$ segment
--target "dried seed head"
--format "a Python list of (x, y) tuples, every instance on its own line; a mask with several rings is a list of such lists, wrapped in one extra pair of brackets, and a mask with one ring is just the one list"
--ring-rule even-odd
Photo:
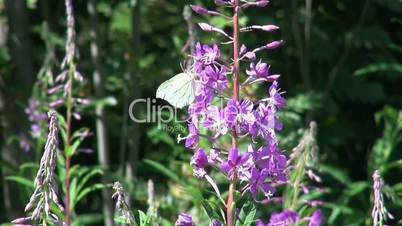
[(372, 176), (373, 180), (373, 181), (374, 203), (372, 211), (372, 216), (373, 226), (382, 225), (387, 219), (388, 218), (393, 219), (393, 217), (387, 210), (384, 204), (382, 190), (384, 183), (378, 170), (375, 170)]
[[(29, 217), (23, 218), (26, 220), (37, 220), (45, 217), (56, 222), (60, 221), (56, 215), (52, 214), (50, 208), (51, 204), (55, 204), (63, 211), (63, 207), (59, 204), (55, 190), (56, 190), (55, 186), (56, 184), (54, 171), (57, 163), (57, 157), (56, 148), (58, 137), (58, 132), (57, 117), (56, 112), (50, 111), (48, 114), (49, 120), (49, 131), (40, 164), (34, 183), (35, 188), (33, 193), (28, 203), (25, 208), (25, 212), (29, 211), (33, 209), (32, 213)], [(22, 218), (18, 219), (15, 220), (19, 222), (23, 219)]]

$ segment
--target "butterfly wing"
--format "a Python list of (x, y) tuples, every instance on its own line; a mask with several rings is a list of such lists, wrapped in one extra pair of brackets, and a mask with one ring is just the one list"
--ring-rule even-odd
[(194, 101), (195, 97), (195, 91), (194, 93), (195, 87), (194, 76), (188, 73), (181, 73), (177, 75), (166, 81), (159, 86), (156, 93), (156, 97), (163, 99), (169, 102), (173, 106), (178, 108), (182, 108), (190, 104)]

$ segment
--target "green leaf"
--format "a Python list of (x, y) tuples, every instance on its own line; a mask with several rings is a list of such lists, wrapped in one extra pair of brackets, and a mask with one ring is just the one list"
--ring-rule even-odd
[(242, 207), (239, 214), (238, 219), (236, 223), (236, 226), (249, 226), (255, 221), (256, 209), (256, 208), (253, 202), (251, 201), (247, 201)]
[(147, 226), (148, 221), (148, 217), (147, 216), (143, 211), (139, 210), (138, 209), (139, 219), (140, 226)]
[(352, 197), (362, 192), (366, 189), (370, 187), (369, 183), (365, 181), (361, 181), (359, 182), (354, 182), (348, 185), (348, 188), (346, 190), (346, 195), (350, 197)]
[(131, 18), (131, 14), (132, 14), (129, 6), (124, 2), (122, 2), (113, 10), (113, 14), (112, 15), (110, 28), (114, 31), (120, 32), (126, 34), (128, 34), (131, 30), (131, 22), (130, 24)]
[(75, 206), (78, 201), (76, 199), (78, 192), (77, 193), (77, 188), (78, 178), (73, 178), (70, 183), (70, 201), (71, 199), (70, 206), (70, 210), (73, 210)]
[(10, 176), (6, 177), (6, 180), (13, 181), (20, 184), (25, 186), (27, 187), (34, 188), (34, 181), (20, 176)]
[(102, 213), (87, 214), (83, 214), (81, 213), (73, 218), (73, 225), (79, 226), (84, 225), (102, 225), (103, 223), (104, 217)]
[(73, 143), (69, 146), (70, 147), (65, 150), (66, 152), (65, 151), (66, 156), (70, 156), (74, 155), (76, 151), (84, 139), (84, 137), (80, 137), (76, 139), (75, 139)]
[(102, 189), (110, 187), (110, 185), (106, 185), (98, 183), (96, 184), (94, 184), (88, 187), (87, 187), (80, 192), (79, 193), (76, 199), (76, 203), (78, 203), (80, 200), (91, 192)]
[(84, 186), (87, 182), (89, 180), (94, 177), (98, 175), (102, 175), (103, 173), (102, 169), (97, 167), (91, 170), (87, 173), (86, 174), (86, 175), (81, 178), (79, 183), (78, 186), (77, 190), (80, 191), (82, 190)]
[(174, 172), (163, 165), (159, 163), (149, 159), (144, 159), (143, 162), (151, 166), (171, 179), (178, 183), (182, 183), (182, 182), (177, 174), (174, 173)]
[(201, 200), (201, 205), (202, 203), (203, 208), (207, 214), (210, 219), (210, 220), (217, 219), (222, 219), (220, 215), (221, 210), (219, 206), (212, 202), (208, 200), (204, 199), (205, 200)]
[(347, 185), (351, 183), (351, 180), (348, 175), (345, 171), (336, 167), (329, 165), (322, 164), (320, 167), (320, 169), (323, 173), (327, 173), (328, 174), (338, 181), (346, 185)]
[(362, 68), (359, 69), (354, 72), (354, 75), (358, 76), (365, 75), (373, 73), (382, 72), (393, 72), (402, 73), (402, 64), (396, 63), (378, 63), (374, 64), (371, 64)]

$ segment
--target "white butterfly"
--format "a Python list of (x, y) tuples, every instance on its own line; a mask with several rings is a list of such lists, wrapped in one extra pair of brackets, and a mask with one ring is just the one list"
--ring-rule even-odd
[(194, 102), (195, 96), (195, 90), (196, 80), (195, 82), (196, 74), (187, 71), (176, 75), (170, 79), (161, 84), (158, 88), (156, 93), (156, 97), (163, 99), (167, 101), (172, 105), (177, 108), (182, 108)]

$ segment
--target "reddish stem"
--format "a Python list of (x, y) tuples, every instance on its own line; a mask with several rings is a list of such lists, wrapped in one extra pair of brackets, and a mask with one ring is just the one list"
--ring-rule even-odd
[[(239, 70), (239, 15), (238, 17), (239, 11), (239, 0), (235, 0), (234, 5), (234, 12), (232, 20), (233, 20), (233, 59), (234, 61), (232, 69), (233, 81), (233, 94), (232, 99), (239, 100), (239, 79), (240, 75)], [(233, 226), (235, 222), (234, 211), (235, 207), (234, 196), (236, 182), (236, 178), (230, 181), (229, 189), (229, 193), (226, 205), (227, 226)], [(235, 131), (233, 131), (232, 136), (232, 148), (237, 148), (237, 135)]]
[(70, 209), (70, 172), (71, 158), (71, 154), (69, 153), (71, 137), (71, 129), (72, 109), (73, 105), (72, 100), (72, 96), (73, 78), (72, 80), (73, 73), (73, 69), (74, 67), (72, 63), (70, 63), (69, 74), (69, 80), (70, 84), (67, 97), (66, 104), (67, 111), (66, 116), (66, 141), (64, 153), (66, 158), (65, 163), (65, 186), (66, 192), (65, 205), (66, 213), (65, 218), (65, 222), (67, 226), (70, 226), (70, 214), (71, 216)]

